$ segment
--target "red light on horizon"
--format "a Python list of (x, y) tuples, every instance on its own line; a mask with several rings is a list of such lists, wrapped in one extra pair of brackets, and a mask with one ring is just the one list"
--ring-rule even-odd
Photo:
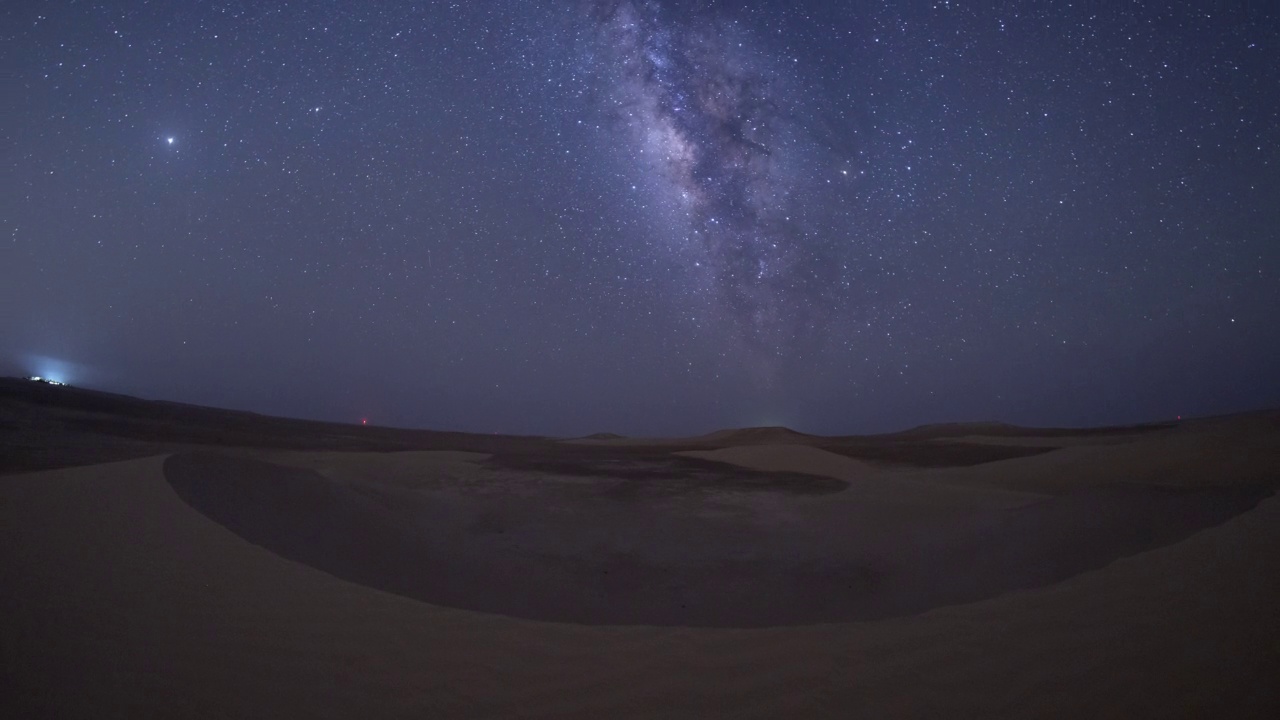
[(368, 419), (367, 418), (363, 418), (361, 421), (362, 426), (363, 425), (367, 425), (368, 421)]

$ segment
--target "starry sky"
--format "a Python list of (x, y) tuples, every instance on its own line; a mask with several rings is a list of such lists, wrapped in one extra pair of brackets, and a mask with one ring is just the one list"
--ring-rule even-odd
[(681, 434), (777, 423), (824, 434), (889, 431), (918, 423), (990, 419), (1038, 425), (1128, 423), (1280, 405), (1280, 17), (1272, 4), (1247, 0), (936, 2), (565, 0), (469, 2), (16, 2), (0, 10), (0, 372), (44, 375), (103, 390), (302, 417), (482, 432)]

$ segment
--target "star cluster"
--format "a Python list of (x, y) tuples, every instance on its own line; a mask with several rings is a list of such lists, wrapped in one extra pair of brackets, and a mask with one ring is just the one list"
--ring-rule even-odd
[(295, 415), (480, 431), (677, 433), (754, 424), (785, 424), (815, 432), (876, 431), (919, 422), (983, 418), (1052, 425), (1127, 422), (1280, 404), (1280, 285), (1280, 67), (1274, 62), (1280, 23), (1271, 7), (1245, 3), (882, 3), (581, 0), (348, 4), (273, 2), (169, 3), (115, 0), (89, 4), (22, 3), (3, 14), (3, 193), (0, 197), (0, 361), (6, 374), (35, 374), (55, 365), (74, 383), (149, 396)]

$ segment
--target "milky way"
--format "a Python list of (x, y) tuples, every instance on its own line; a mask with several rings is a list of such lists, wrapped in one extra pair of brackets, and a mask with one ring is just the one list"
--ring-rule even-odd
[(667, 3), (626, 1), (597, 3), (591, 15), (596, 23), (595, 71), (609, 79), (608, 108), (633, 152), (638, 172), (656, 173), (673, 198), (671, 205), (682, 216), (699, 265), (707, 264), (707, 289), (723, 320), (732, 323), (742, 339), (758, 350), (774, 352), (784, 343), (794, 341), (806, 315), (815, 277), (802, 259), (811, 255), (801, 247), (796, 190), (801, 180), (793, 168), (803, 151), (800, 130), (785, 106), (793, 83), (735, 20), (705, 8), (676, 8)]

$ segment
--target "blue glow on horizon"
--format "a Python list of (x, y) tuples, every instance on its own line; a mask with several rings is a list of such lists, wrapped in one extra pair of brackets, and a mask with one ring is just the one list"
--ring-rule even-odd
[(27, 356), (26, 361), (28, 377), (39, 377), (47, 381), (64, 384), (74, 384), (79, 381), (83, 373), (79, 372), (80, 367), (75, 363), (44, 356)]

